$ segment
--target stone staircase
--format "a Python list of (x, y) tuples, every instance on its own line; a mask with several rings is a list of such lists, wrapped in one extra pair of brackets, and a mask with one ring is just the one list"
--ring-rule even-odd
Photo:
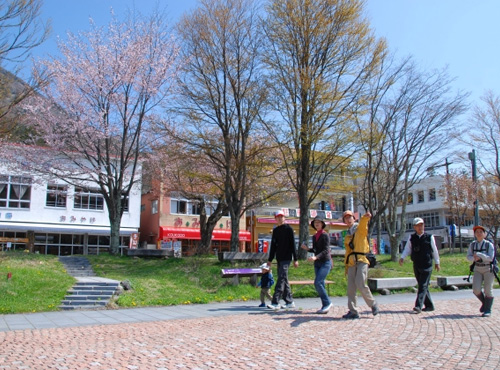
[(64, 264), (66, 270), (69, 274), (77, 279), (77, 283), (68, 291), (66, 296), (59, 307), (62, 310), (88, 309), (100, 309), (104, 308), (120, 286), (120, 282), (115, 280), (96, 277), (88, 260), (84, 257), (65, 256), (58, 259)]

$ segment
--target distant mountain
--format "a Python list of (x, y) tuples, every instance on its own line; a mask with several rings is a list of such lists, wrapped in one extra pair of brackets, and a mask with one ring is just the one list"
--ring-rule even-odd
[(30, 96), (34, 94), (34, 91), (30, 85), (12, 73), (0, 67), (0, 137), (9, 141), (16, 142), (22, 142), (27, 132), (26, 126), (21, 124), (21, 119), (25, 113), (21, 103)]

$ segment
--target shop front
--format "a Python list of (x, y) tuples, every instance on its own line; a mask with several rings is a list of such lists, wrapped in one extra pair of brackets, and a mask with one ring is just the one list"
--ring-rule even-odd
[[(251, 252), (255, 253), (260, 252), (268, 252), (271, 242), (272, 232), (276, 224), (275, 218), (272, 216), (253, 216), (247, 220), (247, 222), (251, 235)], [(326, 227), (326, 231), (328, 232), (332, 246), (342, 246), (342, 231), (346, 230), (347, 226), (342, 222), (325, 219)], [(286, 223), (290, 225), (294, 231), (297, 247), (299, 240), (299, 218), (286, 217)], [(316, 231), (312, 227), (309, 227), (309, 234), (313, 236)], [(313, 217), (308, 221), (310, 222), (314, 217)]]

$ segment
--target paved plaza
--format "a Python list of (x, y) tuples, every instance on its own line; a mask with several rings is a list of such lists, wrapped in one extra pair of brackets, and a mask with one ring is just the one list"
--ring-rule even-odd
[(362, 306), (363, 310), (360, 320), (348, 321), (340, 318), (346, 311), (346, 297), (333, 298), (334, 307), (326, 316), (313, 313), (319, 308), (319, 299), (297, 299), (295, 309), (274, 312), (256, 307), (258, 302), (234, 302), (217, 304), (92, 311), (38, 313), (19, 315), (0, 315), (0, 369), (117, 369), (313, 369), (500, 369), (500, 308), (494, 305), (491, 318), (482, 318), (478, 311), (479, 303), (470, 290), (433, 293), (437, 311), (418, 314), (410, 314), (416, 294), (398, 294), (377, 297), (382, 312), (374, 318), (367, 306)]

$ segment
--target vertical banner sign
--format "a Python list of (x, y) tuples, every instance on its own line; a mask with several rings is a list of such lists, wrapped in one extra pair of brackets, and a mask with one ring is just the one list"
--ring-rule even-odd
[(130, 249), (137, 249), (139, 241), (139, 233), (132, 233), (130, 237), (130, 241), (129, 246)]

